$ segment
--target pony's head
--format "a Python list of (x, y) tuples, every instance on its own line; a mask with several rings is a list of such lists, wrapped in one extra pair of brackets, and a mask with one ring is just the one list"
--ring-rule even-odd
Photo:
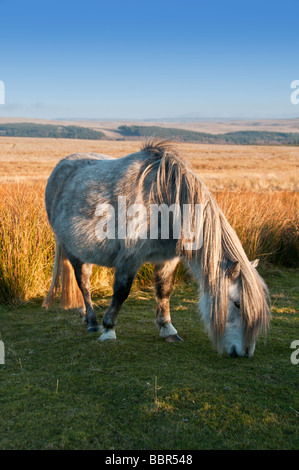
[(267, 301), (268, 292), (265, 284), (257, 272), (256, 268), (258, 264), (258, 259), (249, 264), (241, 267), (240, 262), (226, 262), (217, 283), (217, 288), (214, 292), (208, 289), (203, 293), (200, 302), (200, 308), (203, 321), (213, 343), (216, 347), (219, 353), (225, 351), (232, 357), (251, 357), (254, 353), (257, 337), (261, 332), (265, 332), (268, 326), (270, 316)]
[[(150, 142), (142, 149), (151, 155), (151, 164), (147, 162), (142, 174), (137, 180), (145, 184), (146, 179), (151, 172), (155, 172), (155, 177), (152, 181), (149, 202), (153, 204), (178, 204), (182, 209), (186, 203), (190, 208), (188, 220), (196, 241), (195, 245), (199, 248), (189, 250), (184, 243), (184, 228), (178, 243), (176, 254), (186, 258), (199, 281), (201, 292), (200, 308), (203, 320), (212, 340), (219, 352), (225, 351), (232, 356), (252, 356), (259, 333), (267, 329), (269, 321), (269, 310), (267, 302), (268, 290), (256, 269), (258, 261), (250, 262), (235, 231), (231, 226), (212, 195), (203, 182), (187, 163), (166, 142)], [(202, 209), (200, 225), (196, 224), (196, 205), (201, 205)]]

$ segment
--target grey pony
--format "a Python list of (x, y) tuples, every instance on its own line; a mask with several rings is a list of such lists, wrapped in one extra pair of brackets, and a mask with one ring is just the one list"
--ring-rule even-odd
[[(101, 340), (116, 339), (115, 327), (118, 314), (122, 304), (127, 299), (134, 279), (140, 267), (146, 262), (154, 263), (155, 292), (157, 301), (156, 322), (161, 336), (168, 341), (180, 341), (178, 334), (171, 322), (169, 301), (172, 290), (173, 274), (179, 259), (185, 260), (190, 266), (199, 281), (200, 289), (202, 318), (213, 343), (221, 354), (224, 349), (232, 356), (252, 356), (257, 337), (261, 331), (266, 331), (269, 323), (269, 311), (267, 303), (267, 288), (256, 270), (257, 261), (250, 263), (237, 236), (227, 221), (210, 192), (184, 159), (168, 142), (150, 141), (138, 152), (119, 159), (91, 153), (70, 155), (59, 162), (53, 171), (47, 183), (45, 199), (48, 218), (55, 235), (56, 245), (52, 284), (43, 305), (47, 308), (53, 303), (61, 273), (65, 309), (80, 305), (72, 279), (74, 275), (84, 301), (84, 311), (88, 332), (101, 330), (91, 301), (90, 288), (90, 278), (93, 265), (116, 268), (112, 300), (103, 320)], [(147, 208), (152, 204), (160, 205), (187, 204), (191, 205), (190, 215), (193, 221), (196, 203), (203, 205), (203, 245), (194, 251), (185, 248), (183, 232), (181, 237), (174, 236), (170, 228), (169, 239), (161, 239), (161, 223), (158, 230), (158, 238), (129, 239), (120, 236), (118, 205), (119, 196), (126, 196), (127, 205), (141, 204)], [(97, 209), (99, 205), (108, 204), (115, 208), (115, 238), (98, 238), (95, 230), (100, 219)]]

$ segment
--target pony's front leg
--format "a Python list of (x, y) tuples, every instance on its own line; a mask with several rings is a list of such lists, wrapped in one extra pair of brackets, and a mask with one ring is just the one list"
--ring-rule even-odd
[(109, 307), (103, 319), (103, 329), (102, 333), (100, 337), (100, 341), (104, 341), (110, 339), (116, 339), (115, 327), (118, 314), (121, 307), (123, 303), (127, 298), (130, 292), (131, 286), (136, 274), (138, 270), (128, 266), (129, 263), (125, 265), (125, 262), (120, 268), (116, 268), (112, 299)]
[(173, 277), (174, 271), (179, 259), (175, 258), (162, 264), (156, 265), (154, 270), (155, 280), (155, 290), (157, 303), (156, 316), (156, 323), (160, 331), (160, 335), (168, 342), (182, 341), (182, 338), (178, 337), (177, 331), (171, 323), (170, 310), (170, 299), (173, 283)]

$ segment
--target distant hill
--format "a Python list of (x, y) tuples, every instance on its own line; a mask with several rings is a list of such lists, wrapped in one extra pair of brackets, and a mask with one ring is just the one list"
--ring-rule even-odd
[(130, 126), (124, 125), (118, 128), (119, 134), (126, 138), (141, 138), (158, 137), (176, 140), (182, 142), (194, 142), (210, 144), (226, 144), (249, 145), (299, 145), (299, 133), (270, 132), (264, 131), (242, 131), (217, 134), (211, 134), (181, 129), (160, 127), (156, 126), (138, 126), (134, 125)]
[(95, 129), (86, 126), (61, 125), (57, 124), (39, 124), (31, 122), (23, 122), (19, 123), (0, 123), (0, 136), (19, 137), (56, 138), (100, 140), (138, 140), (159, 137), (180, 142), (190, 142), (206, 144), (255, 145), (282, 145), (299, 146), (299, 133), (293, 132), (281, 132), (246, 130), (222, 133), (213, 133), (202, 132), (180, 128), (165, 127), (159, 126), (121, 125), (117, 127), (106, 127), (101, 130)]
[(0, 124), (0, 136), (19, 137), (28, 137), (51, 138), (59, 138), (80, 139), (99, 140), (107, 138), (103, 132), (94, 130), (86, 127), (70, 126), (64, 126), (45, 124), (23, 123), (11, 123), (9, 124)]

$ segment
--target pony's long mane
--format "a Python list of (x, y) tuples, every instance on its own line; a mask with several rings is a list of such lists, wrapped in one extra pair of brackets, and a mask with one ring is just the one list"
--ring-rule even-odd
[(203, 205), (203, 243), (200, 250), (191, 253), (184, 250), (184, 234), (178, 245), (178, 254), (190, 258), (195, 258), (200, 265), (201, 277), (201, 286), (203, 294), (207, 293), (210, 298), (211, 309), (210, 313), (213, 339), (217, 347), (224, 332), (226, 322), (228, 302), (228, 267), (234, 262), (240, 262), (240, 272), (239, 281), (241, 288), (240, 313), (243, 324), (244, 338), (244, 344), (249, 345), (256, 340), (258, 333), (267, 330), (269, 319), (269, 310), (267, 302), (268, 293), (266, 285), (248, 259), (238, 237), (219, 207), (215, 199), (202, 181), (195, 173), (189, 163), (174, 149), (169, 141), (153, 140), (143, 144), (142, 151), (146, 156), (143, 169), (139, 179), (139, 184), (143, 185), (148, 175), (152, 176), (149, 202), (156, 204), (180, 204), (180, 208), (185, 204), (189, 204), (191, 208), (191, 220), (194, 219), (196, 203)]

